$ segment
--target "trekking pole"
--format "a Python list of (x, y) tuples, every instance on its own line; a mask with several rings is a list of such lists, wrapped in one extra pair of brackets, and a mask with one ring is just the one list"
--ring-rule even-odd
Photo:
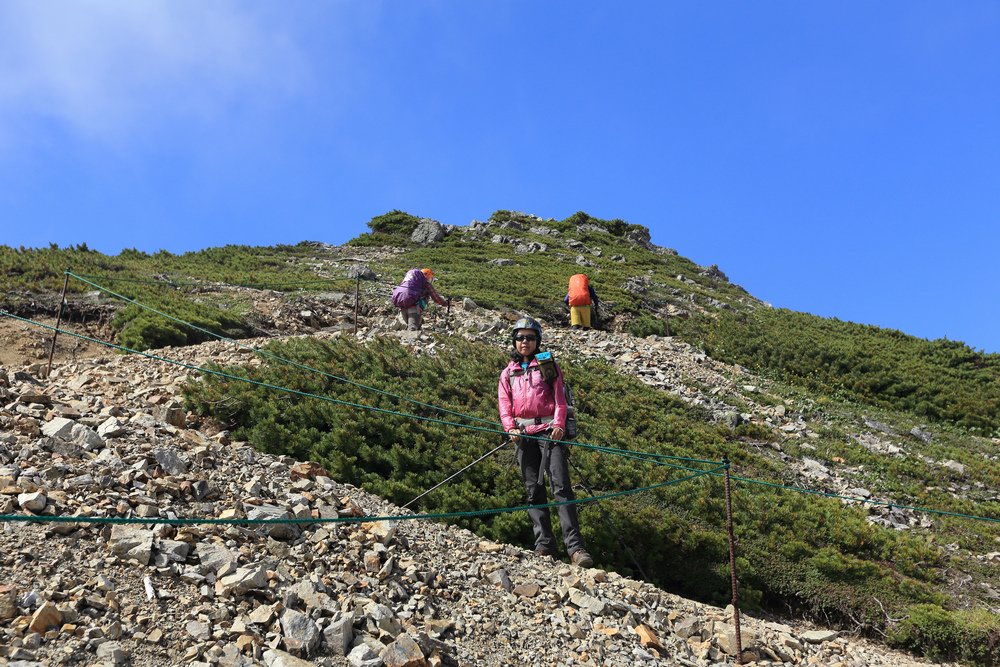
[(61, 319), (65, 302), (65, 297), (68, 285), (69, 273), (67, 270), (60, 298), (56, 324), (53, 333), (51, 345), (49, 353), (47, 370), (45, 378), (50, 377), (57, 337), (59, 328), (61, 324)]
[[(601, 513), (602, 518), (607, 526), (615, 536), (620, 545), (629, 556), (643, 580), (649, 581), (649, 579), (634, 553), (628, 545), (622, 538), (621, 535), (610, 518), (607, 512), (601, 504), (597, 502), (597, 506)], [(575, 464), (571, 458), (567, 457), (567, 459), (586, 490), (592, 496), (596, 495), (592, 487), (589, 482)]]
[(402, 508), (407, 508), (416, 501), (445, 484), (466, 471), (507, 445), (510, 441), (506, 439), (501, 444), (453, 474), (446, 479), (407, 502)]

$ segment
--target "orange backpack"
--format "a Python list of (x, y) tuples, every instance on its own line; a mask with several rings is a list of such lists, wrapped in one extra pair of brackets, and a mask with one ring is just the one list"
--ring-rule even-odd
[(589, 285), (589, 280), (585, 274), (577, 274), (570, 277), (569, 282), (568, 297), (568, 305), (573, 306), (580, 306), (591, 305), (591, 301)]

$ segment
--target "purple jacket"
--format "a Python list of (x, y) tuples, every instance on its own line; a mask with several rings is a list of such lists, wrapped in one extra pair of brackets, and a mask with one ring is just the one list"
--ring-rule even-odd
[[(527, 369), (523, 371), (519, 362), (511, 361), (501, 374), (498, 385), (498, 402), (501, 421), (506, 431), (516, 428), (521, 428), (525, 434), (532, 435), (545, 430), (551, 426), (565, 429), (567, 411), (562, 372), (557, 365), (558, 375), (551, 383), (543, 377), (536, 360), (532, 359)], [(551, 424), (532, 424), (522, 427), (517, 424), (515, 418), (529, 419), (553, 417)]]

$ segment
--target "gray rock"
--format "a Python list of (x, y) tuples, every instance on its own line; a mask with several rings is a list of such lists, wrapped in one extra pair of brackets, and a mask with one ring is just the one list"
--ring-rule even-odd
[(125, 433), (124, 424), (116, 417), (110, 417), (98, 426), (97, 433), (103, 438), (118, 437)]
[(399, 636), (380, 653), (385, 667), (426, 667), (427, 663), (420, 647), (415, 640), (405, 633)]
[(698, 617), (689, 616), (683, 618), (675, 623), (673, 627), (673, 633), (683, 640), (693, 636), (700, 636), (702, 631), (702, 622)]
[(869, 428), (891, 435), (895, 435), (896, 433), (892, 427), (884, 423), (873, 420), (867, 417), (863, 417), (864, 424)]
[(315, 667), (314, 663), (294, 656), (287, 652), (275, 649), (269, 649), (263, 653), (264, 664), (268, 667)]
[(384, 605), (375, 602), (371, 602), (364, 607), (363, 611), (365, 615), (375, 627), (382, 631), (394, 636), (400, 632), (401, 626), (399, 622), (395, 617), (391, 609)]
[(360, 644), (350, 651), (347, 657), (348, 662), (354, 667), (380, 667), (384, 664), (382, 658), (375, 653), (367, 644)]
[(115, 641), (110, 641), (101, 644), (97, 649), (97, 657), (114, 665), (120, 665), (125, 663), (127, 659), (127, 654), (119, 642)]
[(434, 220), (423, 217), (418, 223), (411, 235), (411, 242), (422, 245), (426, 245), (439, 242), (444, 239), (446, 235), (446, 230), (442, 224)]
[(545, 252), (548, 248), (546, 244), (535, 242), (530, 242), (526, 243), (521, 243), (516, 245), (514, 249), (517, 254), (532, 254), (541, 252)]
[(357, 264), (350, 267), (347, 272), (348, 278), (372, 281), (377, 280), (377, 274), (370, 268), (366, 265), (361, 264)]
[(953, 460), (946, 460), (940, 465), (955, 472), (960, 476), (965, 474), (965, 466), (962, 464)]
[(831, 630), (814, 630), (802, 633), (799, 637), (801, 640), (811, 644), (820, 644), (831, 641), (839, 637), (839, 632)]
[[(257, 506), (247, 505), (245, 509), (247, 518), (257, 520), (282, 520), (292, 518), (290, 513), (284, 508), (272, 505), (261, 505)], [(266, 524), (264, 529), (268, 535), (278, 540), (294, 540), (301, 532), (295, 524), (282, 523)]]
[(487, 262), (488, 264), (496, 266), (512, 266), (515, 264), (514, 260), (506, 258), (495, 258)]
[(583, 592), (578, 589), (573, 589), (570, 594), (570, 602), (582, 610), (590, 612), (591, 614), (599, 616), (605, 613), (607, 606), (605, 602)]
[(103, 448), (105, 444), (103, 438), (91, 429), (70, 419), (57, 417), (43, 426), (41, 430), (46, 436), (81, 445), (86, 451), (92, 451)]
[(506, 570), (501, 568), (490, 573), (487, 577), (488, 581), (494, 585), (508, 592), (512, 591), (513, 585), (509, 576)]
[(323, 631), (323, 638), (330, 651), (336, 655), (345, 656), (349, 653), (354, 638), (353, 629), (353, 617), (346, 614), (340, 614), (331, 621)]
[(242, 594), (248, 591), (267, 587), (267, 578), (265, 569), (261, 564), (237, 569), (233, 574), (220, 578), (216, 583), (216, 592), (220, 594)]
[(73, 427), (77, 424), (73, 420), (61, 417), (57, 417), (42, 426), (41, 431), (44, 435), (65, 440), (72, 440)]
[(132, 559), (143, 565), (148, 565), (153, 551), (154, 532), (130, 525), (113, 525), (109, 542), (109, 546), (112, 552), (122, 557)]
[(197, 641), (201, 642), (206, 641), (211, 638), (211, 625), (200, 621), (192, 620), (185, 624), (185, 629), (188, 634)]
[(173, 450), (161, 448), (155, 450), (153, 453), (154, 458), (166, 474), (174, 476), (180, 476), (187, 472), (188, 466)]
[(221, 572), (226, 573), (228, 569), (235, 561), (235, 557), (231, 551), (223, 545), (218, 543), (213, 543), (201, 542), (196, 545), (196, 552), (200, 562), (199, 571), (203, 574), (216, 574)]
[(17, 499), (18, 506), (22, 509), (34, 513), (38, 513), (43, 511), (47, 504), (48, 500), (45, 494), (39, 490), (35, 492), (18, 494)]
[(316, 624), (308, 615), (293, 609), (287, 609), (281, 616), (280, 620), (285, 646), (292, 651), (311, 655), (319, 644), (321, 637), (320, 631)]
[(161, 540), (156, 546), (157, 558), (162, 557), (168, 563), (184, 563), (186, 560), (191, 548), (190, 544), (186, 542), (171, 540)]
[(643, 226), (639, 225), (625, 232), (624, 238), (647, 249), (652, 249), (651, 237), (649, 229)]

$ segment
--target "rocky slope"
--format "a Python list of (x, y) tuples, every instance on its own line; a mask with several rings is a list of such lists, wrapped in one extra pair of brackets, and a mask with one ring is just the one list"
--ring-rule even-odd
[[(42, 379), (40, 365), (4, 368), (0, 380), (0, 514), (156, 519), (298, 518), (302, 523), (263, 526), (4, 522), (0, 528), (0, 665), (117, 664), (320, 665), (714, 665), (734, 662), (735, 646), (730, 612), (683, 599), (613, 573), (569, 566), (513, 546), (484, 541), (469, 532), (429, 521), (319, 522), (313, 520), (402, 514), (398, 508), (329, 477), (316, 465), (261, 454), (183, 411), (178, 393), (190, 370), (141, 357), (97, 353), (90, 358), (59, 362), (51, 378)], [(669, 339), (638, 342), (597, 332), (566, 332), (551, 336), (551, 346), (582, 349), (632, 369), (649, 382), (703, 404), (719, 419), (734, 418), (725, 393), (736, 386), (739, 370), (722, 366)], [(744, 617), (743, 659), (761, 664), (880, 665), (923, 664), (918, 660), (836, 632)], [(188, 364), (252, 362), (253, 355), (223, 342), (159, 352)], [(467, 337), (489, 340), (504, 336), (506, 318), (466, 305), (456, 329)], [(391, 320), (372, 315), (358, 336), (397, 335), (423, 353), (435, 354), (434, 336), (394, 332)], [(741, 417), (808, 432), (792, 411), (752, 404)], [(348, 316), (341, 308), (325, 325), (337, 336)], [(700, 381), (719, 389), (707, 394), (691, 389)]]

